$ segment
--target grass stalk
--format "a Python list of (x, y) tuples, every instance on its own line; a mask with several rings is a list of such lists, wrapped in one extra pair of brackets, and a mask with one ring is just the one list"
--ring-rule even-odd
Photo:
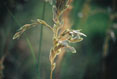
[[(40, 72), (39, 74), (40, 68), (39, 69), (40, 66), (40, 57), (42, 50), (41, 51), (42, 47), (42, 42), (43, 38), (42, 40), (43, 36), (43, 26), (42, 23), (40, 29), (40, 33), (39, 46), (39, 50), (38, 54), (37, 67), (38, 73), (40, 77)], [(45, 16), (44, 18), (45, 14), (46, 2), (43, 2), (43, 7), (42, 16), (42, 20), (44, 20)]]
[(34, 64), (36, 64), (36, 59), (34, 51), (31, 43), (29, 39), (27, 37), (26, 39), (27, 43), (31, 52), (31, 54), (33, 58)]

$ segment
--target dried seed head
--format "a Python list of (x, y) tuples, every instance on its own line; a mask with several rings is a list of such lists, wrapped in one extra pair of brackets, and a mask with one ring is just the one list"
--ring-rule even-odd
[[(75, 48), (69, 45), (69, 43), (74, 43), (79, 42), (83, 40), (83, 36), (85, 37), (87, 36), (83, 33), (79, 31), (81, 30), (74, 30), (70, 29), (71, 24), (69, 24), (70, 21), (64, 19), (69, 19), (68, 16), (69, 13), (72, 8), (72, 7), (70, 8), (69, 6), (72, 1), (73, 0), (46, 0), (44, 1), (49, 1), (50, 3), (51, 5), (52, 3), (53, 9), (52, 7), (53, 11), (53, 17), (54, 23), (53, 27), (49, 26), (44, 20), (38, 19), (35, 21), (34, 21), (30, 24), (26, 24), (18, 30), (18, 31), (13, 37), (13, 39), (19, 38), (23, 33), (24, 32), (29, 29), (39, 24), (41, 24), (48, 27), (53, 33), (53, 46), (51, 50), (50, 49), (50, 54), (49, 58), (51, 65), (51, 70), (50, 79), (52, 79), (52, 75), (54, 70), (56, 66), (55, 58), (61, 53), (63, 52), (61, 51), (65, 49), (71, 51), (72, 53), (76, 53), (76, 52)], [(66, 28), (63, 27), (68, 27)]]
[(56, 4), (57, 12), (58, 13), (65, 9), (69, 0), (56, 0)]
[(31, 28), (34, 24), (26, 24), (20, 28), (16, 34), (15, 32), (15, 36), (14, 34), (13, 39), (21, 38), (19, 37), (27, 30)]
[(52, 7), (53, 13), (53, 18), (54, 22), (60, 21), (60, 19), (59, 21), (60, 17), (62, 14), (68, 7), (69, 0), (53, 0), (53, 9)]
[(39, 24), (41, 24), (47, 27), (52, 31), (53, 31), (53, 28), (47, 24), (44, 20), (37, 19), (35, 22), (33, 19), (31, 24), (26, 24), (19, 29), (17, 33), (15, 33), (15, 36), (14, 34), (13, 39), (16, 39), (20, 37), (23, 33), (29, 29), (38, 25)]

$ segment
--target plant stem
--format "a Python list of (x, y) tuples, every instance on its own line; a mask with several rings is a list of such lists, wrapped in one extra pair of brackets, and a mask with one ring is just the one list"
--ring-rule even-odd
[[(40, 68), (39, 69), (40, 65), (40, 57), (42, 45), (43, 32), (43, 25), (41, 25), (40, 30), (40, 34), (39, 47), (38, 58), (37, 62), (38, 60), (37, 65), (38, 73), (39, 75), (40, 76), (40, 72), (39, 74)], [(42, 19), (43, 21), (44, 19), (45, 13), (46, 3), (45, 1), (43, 4)], [(39, 77), (39, 78), (40, 78), (40, 77)]]
[(53, 73), (52, 69), (51, 68), (50, 79), (52, 79)]
[(28, 37), (27, 36), (26, 40), (30, 50), (33, 58), (34, 64), (36, 63), (36, 59), (34, 51), (31, 43)]

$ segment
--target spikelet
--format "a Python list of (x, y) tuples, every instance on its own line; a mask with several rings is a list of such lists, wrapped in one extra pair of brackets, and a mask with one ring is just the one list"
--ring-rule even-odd
[(41, 24), (47, 27), (52, 31), (54, 30), (51, 28), (52, 27), (48, 25), (44, 20), (38, 19), (36, 21), (32, 21), (32, 23), (30, 24), (26, 24), (21, 27), (18, 31), (18, 33), (17, 31), (13, 37), (13, 39), (17, 39), (20, 38), (23, 33), (29, 29), (34, 27), (40, 24)]

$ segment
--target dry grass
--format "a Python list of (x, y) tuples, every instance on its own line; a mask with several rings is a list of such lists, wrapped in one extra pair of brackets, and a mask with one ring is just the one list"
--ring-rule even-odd
[(76, 53), (76, 52), (75, 48), (69, 45), (69, 43), (74, 43), (79, 42), (83, 40), (82, 36), (86, 36), (85, 37), (87, 36), (79, 31), (81, 30), (76, 30), (70, 29), (71, 25), (69, 23), (69, 18), (66, 17), (68, 16), (67, 14), (65, 19), (65, 17), (64, 12), (68, 10), (68, 15), (70, 11), (69, 12), (71, 5), (70, 7), (71, 0), (56, 0), (55, 2), (51, 1), (53, 10), (53, 19), (54, 23), (53, 26), (48, 25), (44, 20), (36, 19), (38, 20), (34, 21), (30, 24), (26, 24), (18, 30), (18, 31), (13, 37), (13, 39), (19, 38), (23, 33), (24, 32), (29, 29), (38, 25), (39, 24), (41, 24), (47, 27), (52, 31), (53, 35), (53, 45), (50, 51), (50, 55), (49, 58), (51, 65), (50, 79), (52, 79), (53, 75), (53, 72), (56, 66), (55, 58), (62, 53), (62, 50), (67, 49), (71, 51), (72, 53)]

